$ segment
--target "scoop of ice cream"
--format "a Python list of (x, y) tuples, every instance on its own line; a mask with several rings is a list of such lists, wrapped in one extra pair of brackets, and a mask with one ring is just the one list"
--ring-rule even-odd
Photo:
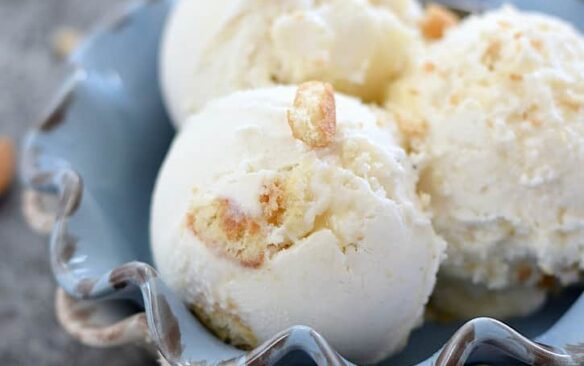
[(448, 242), (448, 258), (442, 267), (445, 274), (481, 283), (491, 288), (504, 288), (517, 285), (535, 286), (547, 275), (557, 276), (563, 283), (573, 282), (584, 267), (584, 192), (581, 188), (584, 175), (584, 40), (572, 27), (552, 17), (503, 8), (484, 15), (471, 17), (446, 33), (445, 38), (429, 46), (427, 55), (420, 60), (414, 71), (391, 91), (388, 105), (399, 113), (399, 121), (403, 131), (409, 136), (409, 145), (421, 168), (419, 190), (429, 195), (434, 227)]
[(523, 286), (513, 286), (495, 290), (491, 289), (484, 285), (472, 283), (466, 279), (462, 279), (439, 275), (428, 306), (428, 319), (440, 323), (463, 319), (467, 320), (479, 317), (491, 317), (497, 319), (526, 316), (540, 309), (544, 304), (547, 297), (547, 291), (543, 288)]
[(413, 22), (420, 16), (420, 8), (415, 0), (328, 0), (324, 1), (306, 0), (287, 0), (283, 1), (255, 0), (217, 1), (183, 0), (178, 2), (168, 21), (161, 53), (161, 79), (165, 100), (176, 125), (180, 126), (189, 115), (198, 110), (210, 100), (240, 90), (280, 84), (292, 84), (314, 79), (331, 82), (338, 90), (363, 98), (367, 101), (382, 101), (389, 81), (402, 72), (415, 52), (419, 37)]
[(252, 347), (290, 326), (301, 324), (315, 328), (345, 356), (355, 361), (366, 363), (377, 361), (400, 348), (421, 318), (425, 304), (433, 287), (444, 244), (435, 234), (429, 220), (420, 210), (414, 189), (416, 177), (404, 152), (395, 141), (391, 116), (382, 111), (367, 107), (355, 99), (332, 93), (331, 87), (320, 83), (307, 83), (299, 87), (279, 87), (241, 92), (213, 101), (189, 120), (174, 142), (159, 175), (153, 199), (151, 230), (152, 246), (156, 264), (163, 278), (216, 334), (238, 346)]

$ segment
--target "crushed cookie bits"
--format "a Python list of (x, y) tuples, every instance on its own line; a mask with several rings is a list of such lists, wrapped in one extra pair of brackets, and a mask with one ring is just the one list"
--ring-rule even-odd
[(77, 30), (73, 28), (61, 26), (52, 35), (51, 42), (53, 51), (56, 57), (60, 59), (65, 59), (70, 56), (80, 43), (82, 39), (81, 33)]
[(13, 144), (9, 138), (0, 136), (0, 196), (6, 193), (12, 182), (14, 177), (15, 163), (15, 157), (14, 148)]
[(501, 56), (501, 52), (502, 46), (501, 41), (497, 40), (493, 40), (493, 41), (489, 43), (484, 52), (482, 56), (481, 61), (490, 71), (493, 71), (496, 63), (498, 62)]
[(533, 277), (534, 273), (534, 272), (531, 266), (527, 265), (521, 265), (517, 270), (516, 275), (517, 273), (517, 280), (521, 283), (525, 283)]
[(310, 81), (302, 84), (298, 87), (292, 108), (288, 110), (287, 115), (288, 123), (292, 131), (294, 138), (299, 139), (309, 146), (316, 148), (326, 147), (333, 142), (336, 131), (336, 112), (334, 92), (331, 84), (315, 81)]
[(262, 265), (264, 260), (265, 236), (259, 222), (245, 213), (234, 201), (226, 198), (216, 198), (207, 204), (194, 206), (187, 215), (186, 226), (209, 247), (246, 267), (258, 267)]
[(281, 225), (282, 223), (286, 208), (285, 207), (286, 202), (284, 182), (280, 179), (276, 179), (272, 181), (264, 183), (262, 189), (259, 199), (260, 204), (261, 204), (264, 216), (269, 224), (275, 226)]
[(407, 151), (411, 150), (416, 141), (424, 139), (428, 133), (429, 127), (428, 123), (424, 120), (413, 116), (409, 116), (402, 113), (396, 113), (395, 118), (398, 128), (405, 138), (406, 142), (405, 147)]
[(510, 73), (512, 74), (509, 74), (509, 79), (512, 81), (518, 82), (523, 80), (523, 76), (519, 74), (514, 73)]
[(430, 4), (426, 7), (426, 11), (423, 18), (419, 23), (419, 27), (424, 37), (430, 40), (437, 40), (443, 37), (447, 29), (457, 25), (459, 21), (459, 19), (457, 15), (443, 6), (436, 4)]
[(222, 196), (206, 198), (193, 204), (187, 212), (184, 221), (186, 230), (196, 236), (202, 244), (222, 256), (249, 268), (260, 268), (267, 260), (277, 253), (290, 247), (299, 239), (312, 232), (315, 226), (314, 222), (307, 222), (305, 214), (312, 199), (310, 192), (311, 166), (309, 162), (301, 162), (291, 168), (282, 170), (274, 177), (268, 177), (263, 181), (257, 198), (261, 211), (258, 215), (247, 212), (236, 200)]
[(190, 310), (194, 313), (201, 322), (219, 338), (225, 342), (230, 344), (240, 349), (249, 350), (257, 346), (259, 342), (256, 336), (252, 330), (237, 314), (235, 310), (235, 305), (229, 304), (233, 309), (223, 309), (216, 304), (209, 309), (201, 304), (203, 301), (198, 302), (196, 301), (189, 305)]
[(436, 66), (434, 63), (430, 62), (425, 62), (422, 67), (424, 72), (430, 73), (436, 70)]

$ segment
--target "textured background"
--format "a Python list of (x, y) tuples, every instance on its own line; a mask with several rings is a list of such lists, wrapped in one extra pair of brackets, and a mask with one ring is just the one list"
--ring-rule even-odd
[[(20, 214), (20, 187), (16, 184), (6, 198), (0, 200), (0, 366), (21, 365), (156, 365), (141, 349), (132, 348), (100, 350), (88, 348), (79, 344), (58, 327), (54, 314), (54, 294), (55, 284), (49, 268), (46, 240), (30, 232)], [(122, 0), (85, 1), (81, 0), (0, 0), (0, 135), (8, 135), (19, 143), (27, 128), (37, 120), (65, 73), (63, 62), (53, 55), (50, 36), (61, 26), (70, 26), (85, 32), (114, 7), (122, 5)]]

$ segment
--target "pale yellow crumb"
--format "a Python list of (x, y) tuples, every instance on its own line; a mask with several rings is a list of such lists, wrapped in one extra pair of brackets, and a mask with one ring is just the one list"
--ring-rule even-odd
[(301, 84), (298, 88), (292, 108), (288, 110), (287, 118), (294, 137), (302, 141), (312, 147), (319, 148), (328, 146), (334, 139), (336, 131), (336, 117), (334, 91), (330, 84), (321, 82), (312, 81)]
[(244, 323), (238, 316), (234, 315), (235, 311), (231, 313), (216, 307), (211, 311), (207, 311), (200, 305), (193, 302), (190, 306), (191, 311), (195, 314), (200, 321), (219, 338), (225, 342), (242, 349), (249, 350), (257, 346), (259, 342), (257, 338), (249, 326)]
[(80, 32), (72, 28), (63, 26), (59, 28), (53, 33), (51, 41), (54, 54), (61, 59), (66, 59), (77, 47), (81, 41), (82, 37)]
[(193, 207), (187, 215), (187, 227), (205, 244), (216, 251), (234, 260), (247, 267), (258, 267), (263, 264), (266, 244), (261, 224), (256, 220), (245, 213), (237, 203), (227, 198), (216, 198), (207, 204)]
[(14, 147), (12, 142), (9, 138), (5, 137), (0, 137), (0, 196), (2, 196), (8, 189), (12, 182), (14, 176), (15, 164), (15, 158)]
[(457, 15), (443, 6), (432, 3), (426, 7), (425, 15), (419, 23), (420, 30), (425, 38), (432, 40), (441, 39), (447, 29), (458, 24), (459, 20)]

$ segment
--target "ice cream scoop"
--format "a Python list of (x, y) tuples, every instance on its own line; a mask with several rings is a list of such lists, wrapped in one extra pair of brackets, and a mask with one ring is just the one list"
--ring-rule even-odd
[(420, 322), (443, 253), (444, 243), (434, 232), (429, 219), (422, 212), (415, 193), (416, 176), (403, 149), (398, 145), (392, 116), (382, 111), (365, 105), (353, 98), (333, 93), (330, 85), (314, 82), (295, 87), (277, 87), (241, 92), (213, 101), (191, 118), (175, 140), (158, 177), (153, 199), (151, 222), (152, 251), (162, 278), (184, 299), (203, 322), (221, 338), (241, 347), (253, 347), (282, 330), (297, 324), (309, 325), (319, 332), (343, 355), (356, 362), (369, 363), (380, 360), (404, 346), (410, 332)]
[(467, 279), (449, 276), (439, 275), (428, 305), (427, 319), (440, 323), (445, 323), (457, 320), (468, 320), (479, 317), (489, 317), (497, 319), (505, 319), (516, 317), (528, 316), (541, 308), (547, 299), (548, 293), (545, 288), (534, 286), (525, 286), (519, 285), (506, 287), (501, 289), (492, 289), (483, 284), (473, 283)]
[(420, 7), (415, 0), (328, 0), (324, 1), (304, 0), (287, 0), (283, 1), (257, 0), (217, 1), (183, 0), (178, 2), (168, 21), (161, 51), (161, 79), (165, 100), (175, 125), (180, 126), (188, 116), (198, 110), (213, 98), (226, 95), (235, 91), (279, 84), (291, 84), (316, 79), (330, 82), (339, 90), (359, 97), (367, 101), (383, 101), (387, 84), (406, 69), (421, 40), (414, 22), (420, 15)]
[(483, 15), (473, 16), (448, 31), (443, 39), (430, 45), (426, 55), (420, 59), (414, 71), (392, 89), (387, 105), (398, 113), (401, 128), (409, 137), (409, 147), (421, 170), (419, 190), (428, 195), (435, 228), (448, 242), (448, 256), (443, 266), (443, 274), (482, 284), (492, 289), (503, 289), (516, 286), (539, 286), (547, 284), (551, 275), (566, 284), (576, 281), (584, 266), (584, 125), (584, 39), (571, 26), (553, 17), (520, 11), (507, 7)]

